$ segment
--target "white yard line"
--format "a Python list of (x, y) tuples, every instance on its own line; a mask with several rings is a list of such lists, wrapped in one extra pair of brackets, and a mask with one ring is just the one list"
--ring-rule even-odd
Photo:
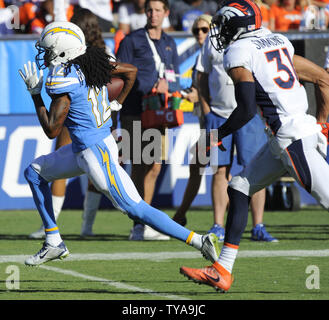
[(149, 289), (140, 288), (138, 287), (126, 284), (116, 281), (104, 278), (97, 277), (84, 274), (71, 270), (64, 269), (45, 265), (41, 265), (39, 268), (59, 273), (92, 281), (97, 282), (120, 289), (125, 290), (139, 292), (158, 297), (160, 297), (172, 300), (190, 300), (190, 299), (182, 296), (170, 295), (161, 294)]
[[(119, 253), (96, 253), (86, 254), (74, 253), (64, 260), (66, 261), (77, 261), (98, 260), (102, 260), (106, 261), (111, 260), (143, 260), (158, 261), (170, 259), (187, 259), (202, 258), (201, 254), (196, 251), (184, 251), (182, 252), (155, 252), (151, 253), (139, 252), (133, 252), (129, 253), (125, 252)], [(329, 257), (329, 249), (322, 250), (240, 250), (238, 254), (238, 258), (247, 258), (270, 257)], [(0, 263), (22, 263), (29, 256), (25, 255), (0, 255)]]

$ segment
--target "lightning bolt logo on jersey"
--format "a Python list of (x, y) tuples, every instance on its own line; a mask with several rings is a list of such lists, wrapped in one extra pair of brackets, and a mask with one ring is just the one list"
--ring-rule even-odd
[(84, 74), (73, 64), (70, 71), (66, 71), (61, 64), (49, 69), (49, 73), (46, 82), (46, 90), (49, 95), (68, 93), (71, 101), (70, 110), (64, 124), (69, 130), (72, 141), (73, 152), (78, 152), (85, 149), (103, 139), (110, 134), (110, 127), (112, 126), (111, 111), (108, 101), (108, 93), (105, 86), (100, 90), (97, 88), (90, 88), (86, 86)]

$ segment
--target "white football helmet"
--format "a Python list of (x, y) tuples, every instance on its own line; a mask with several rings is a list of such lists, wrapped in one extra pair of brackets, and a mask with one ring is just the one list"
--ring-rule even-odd
[(43, 69), (47, 67), (61, 64), (65, 64), (69, 61), (85, 53), (86, 51), (85, 37), (83, 32), (76, 24), (69, 22), (53, 22), (45, 27), (40, 37), (39, 41), (37, 41), (36, 46), (38, 53), (35, 59), (39, 69)]

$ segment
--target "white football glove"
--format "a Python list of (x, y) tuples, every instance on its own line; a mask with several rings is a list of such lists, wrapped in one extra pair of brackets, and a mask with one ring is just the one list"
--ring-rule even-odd
[(122, 107), (122, 105), (116, 100), (114, 100), (110, 102), (110, 107), (112, 111), (119, 111)]
[[(18, 70), (27, 87), (27, 89), (30, 93), (32, 95), (40, 94), (43, 84), (43, 70), (40, 70), (40, 74), (38, 77), (37, 67), (36, 69), (36, 64), (34, 61), (31, 65), (31, 61), (28, 61), (28, 63), (24, 65), (25, 75), (21, 69)], [(33, 64), (33, 69), (32, 67)]]

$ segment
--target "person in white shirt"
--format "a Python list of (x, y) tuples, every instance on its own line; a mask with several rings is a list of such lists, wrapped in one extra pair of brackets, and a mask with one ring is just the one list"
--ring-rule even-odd
[(78, 2), (78, 5), (83, 8), (88, 9), (97, 16), (99, 24), (100, 27), (103, 32), (110, 32), (114, 31), (113, 16), (112, 8), (112, 4), (110, 0), (76, 0), (72, 2)]
[[(175, 214), (172, 219), (183, 226), (187, 224), (186, 214), (197, 194), (201, 184), (202, 174), (201, 176), (200, 170), (202, 166), (198, 160), (195, 153), (196, 145), (191, 148), (192, 158), (189, 167), (189, 177), (182, 201), (180, 205), (177, 209)], [(183, 90), (184, 98), (193, 103), (193, 114), (198, 116), (199, 123), (201, 129), (204, 129), (204, 117), (201, 111), (201, 107), (199, 102), (197, 78), (196, 62), (192, 69), (192, 85), (187, 89)], [(192, 32), (195, 39), (201, 50), (201, 48), (206, 39), (209, 32), (212, 16), (207, 14), (202, 14), (193, 21)]]
[[(141, 28), (144, 28), (147, 23), (147, 18), (145, 10), (145, 4), (146, 0), (130, 0), (129, 2), (121, 4), (118, 9), (118, 29), (115, 34), (114, 40), (115, 44), (114, 52), (116, 53), (119, 47), (120, 43), (125, 36), (131, 32)], [(162, 27), (163, 31), (168, 32), (166, 31), (171, 31), (171, 27), (168, 16), (163, 19)]]
[[(119, 7), (118, 12), (118, 18), (119, 26), (118, 24), (119, 29), (123, 31), (125, 35), (132, 31), (136, 30), (145, 26), (147, 22), (147, 18), (145, 12), (145, 0), (132, 0), (126, 3), (122, 3)], [(162, 28), (166, 31), (170, 26), (169, 18), (165, 16), (163, 23)]]

